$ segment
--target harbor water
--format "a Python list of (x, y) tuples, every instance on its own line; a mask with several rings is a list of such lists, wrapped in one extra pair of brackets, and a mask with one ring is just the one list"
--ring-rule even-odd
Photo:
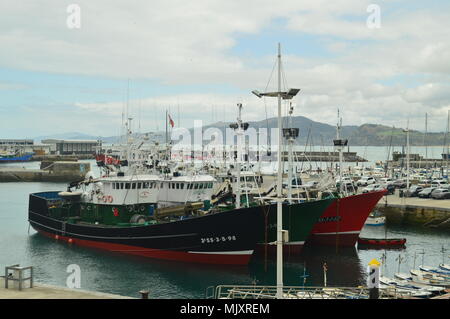
[[(0, 183), (0, 270), (9, 265), (34, 266), (35, 281), (65, 287), (69, 276), (70, 265), (78, 265), (81, 272), (81, 289), (137, 297), (141, 289), (149, 289), (149, 298), (174, 298), (189, 299), (204, 298), (208, 287), (220, 285), (274, 285), (276, 281), (275, 260), (262, 256), (254, 257), (248, 266), (215, 266), (162, 261), (124, 255), (80, 247), (40, 236), (28, 225), (28, 197), (30, 193), (42, 191), (64, 190), (68, 187), (65, 183)], [(323, 263), (327, 265), (326, 277), (328, 286), (343, 286), (352, 287), (365, 284), (368, 263), (374, 258), (383, 263), (381, 267), (382, 273), (392, 277), (397, 271), (406, 272), (423, 264), (436, 267), (441, 262), (449, 263), (450, 247), (450, 236), (448, 232), (420, 227), (396, 227), (388, 226), (365, 226), (360, 237), (397, 238), (407, 238), (406, 248), (399, 250), (378, 250), (370, 249), (323, 247), (306, 247), (299, 256), (286, 256), (284, 266), (284, 285), (293, 285), (322, 286), (324, 282)], [(372, 164), (376, 160), (382, 160), (386, 153), (386, 147), (381, 147), (374, 150), (368, 147), (366, 156)], [(9, 164), (33, 168), (40, 164), (39, 163)], [(358, 150), (358, 155), (364, 156), (364, 147)], [(95, 167), (95, 162), (91, 160), (91, 167)], [(442, 149), (435, 149), (438, 155)]]

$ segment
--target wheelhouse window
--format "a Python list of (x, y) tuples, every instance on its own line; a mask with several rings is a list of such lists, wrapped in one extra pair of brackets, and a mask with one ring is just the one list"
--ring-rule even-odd
[(129, 183), (125, 183), (125, 189), (131, 189), (131, 184)]

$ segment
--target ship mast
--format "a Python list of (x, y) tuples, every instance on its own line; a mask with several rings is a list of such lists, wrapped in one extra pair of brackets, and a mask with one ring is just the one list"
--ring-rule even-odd
[(242, 110), (242, 104), (238, 102), (238, 115), (237, 122), (230, 124), (230, 128), (234, 129), (236, 131), (237, 139), (237, 148), (236, 153), (237, 151), (236, 158), (237, 169), (236, 200), (236, 208), (241, 208), (241, 172), (242, 150), (242, 138), (244, 134), (244, 131), (248, 129), (249, 124), (242, 122), (241, 114)]
[(293, 145), (296, 138), (298, 137), (299, 133), (299, 128), (293, 128), (292, 125), (292, 118), (293, 108), (292, 103), (290, 103), (289, 114), (289, 128), (283, 128), (283, 135), (286, 140), (287, 140), (289, 148), (288, 149), (288, 164), (289, 162), (288, 169), (288, 200), (291, 204), (293, 202), (292, 193), (293, 170)]
[(278, 92), (268, 92), (262, 93), (256, 90), (252, 91), (253, 94), (260, 98), (264, 96), (273, 97), (277, 97), (278, 101), (278, 154), (277, 158), (278, 162), (277, 187), (277, 238), (276, 242), (277, 248), (277, 287), (276, 298), (281, 299), (283, 296), (283, 246), (282, 237), (283, 233), (282, 226), (282, 205), (283, 201), (282, 192), (282, 147), (283, 143), (282, 128), (281, 99), (292, 99), (301, 90), (292, 88), (287, 91), (281, 91), (281, 46), (279, 42), (278, 47)]
[(342, 118), (340, 118), (339, 113), (339, 108), (338, 110), (338, 116), (337, 131), (337, 135), (335, 140), (333, 140), (333, 141), (335, 148), (339, 153), (339, 172), (338, 170), (339, 178), (339, 192), (342, 194), (344, 191), (346, 194), (346, 187), (343, 187), (342, 174), (343, 153), (343, 148), (348, 145), (348, 140), (346, 139), (341, 139), (340, 135), (340, 131), (342, 124)]

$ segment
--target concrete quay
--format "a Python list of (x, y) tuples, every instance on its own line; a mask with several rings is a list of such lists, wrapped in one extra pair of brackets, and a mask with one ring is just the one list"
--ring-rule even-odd
[(23, 288), (21, 291), (12, 287), (7, 289), (5, 287), (5, 282), (4, 278), (0, 278), (0, 299), (135, 299), (135, 298), (124, 296), (90, 291), (60, 287), (39, 283), (33, 282), (33, 288)]
[(45, 167), (45, 169), (28, 169), (21, 167), (8, 167), (0, 168), (0, 182), (71, 182), (77, 180), (84, 179), (85, 174), (90, 171), (90, 163), (56, 161), (58, 162), (53, 162)]
[(437, 228), (450, 231), (450, 200), (441, 200), (413, 197), (399, 197), (397, 194), (384, 196), (377, 204), (377, 209), (381, 212), (386, 215), (387, 222), (393, 224), (416, 225), (424, 226), (432, 228)]

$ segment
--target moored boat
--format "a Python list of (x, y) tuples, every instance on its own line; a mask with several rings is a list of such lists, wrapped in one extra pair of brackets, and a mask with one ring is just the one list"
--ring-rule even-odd
[(386, 193), (385, 189), (380, 191), (371, 192), (355, 195), (345, 196), (334, 201), (325, 211), (313, 228), (310, 236), (307, 241), (314, 245), (349, 246), (354, 246), (358, 239), (361, 231), (368, 216), (380, 199)]
[(450, 265), (448, 264), (441, 263), (440, 265), (439, 263), (439, 268), (440, 268), (446, 271), (450, 271)]
[(418, 270), (412, 269), (414, 270), (410, 270), (412, 281), (429, 285), (436, 286), (446, 287), (450, 287), (450, 280), (447, 278), (430, 273), (422, 271), (423, 270)]
[(405, 245), (406, 241), (406, 238), (369, 238), (359, 237), (358, 240), (358, 245), (363, 245), (384, 246), (382, 247), (389, 246), (401, 246)]
[(232, 264), (243, 265), (248, 263), (259, 238), (259, 232), (264, 226), (261, 211), (264, 206), (260, 206), (220, 211), (207, 211), (197, 210), (190, 204), (191, 210), (184, 208), (176, 215), (170, 213), (158, 216), (158, 212), (150, 202), (139, 205), (110, 205), (106, 202), (99, 204), (89, 203), (59, 195), (59, 192), (41, 192), (29, 195), (29, 222), (34, 229), (45, 236), (77, 245), (103, 249), (109, 251), (160, 259), (214, 264)]
[(18, 154), (10, 153), (12, 154), (7, 153), (9, 154), (0, 154), (0, 163), (22, 162), (26, 162), (30, 161), (34, 153), (28, 154)]
[(367, 226), (380, 226), (385, 225), (386, 221), (386, 216), (383, 215), (376, 210), (372, 212), (371, 212), (366, 220), (364, 225)]
[[(286, 232), (286, 237), (283, 243), (283, 251), (285, 254), (300, 253), (311, 232), (312, 229), (324, 212), (335, 200), (334, 198), (320, 200), (288, 204), (289, 203), (283, 203), (283, 228)], [(266, 227), (261, 233), (261, 239), (258, 246), (258, 251), (260, 251), (264, 248), (268, 248), (271, 252), (275, 251), (276, 231), (276, 221), (277, 219), (275, 206), (267, 212)]]
[(450, 271), (448, 270), (443, 269), (439, 267), (434, 267), (421, 265), (419, 268), (421, 271), (429, 273), (436, 274), (437, 276), (448, 277), (450, 278)]

